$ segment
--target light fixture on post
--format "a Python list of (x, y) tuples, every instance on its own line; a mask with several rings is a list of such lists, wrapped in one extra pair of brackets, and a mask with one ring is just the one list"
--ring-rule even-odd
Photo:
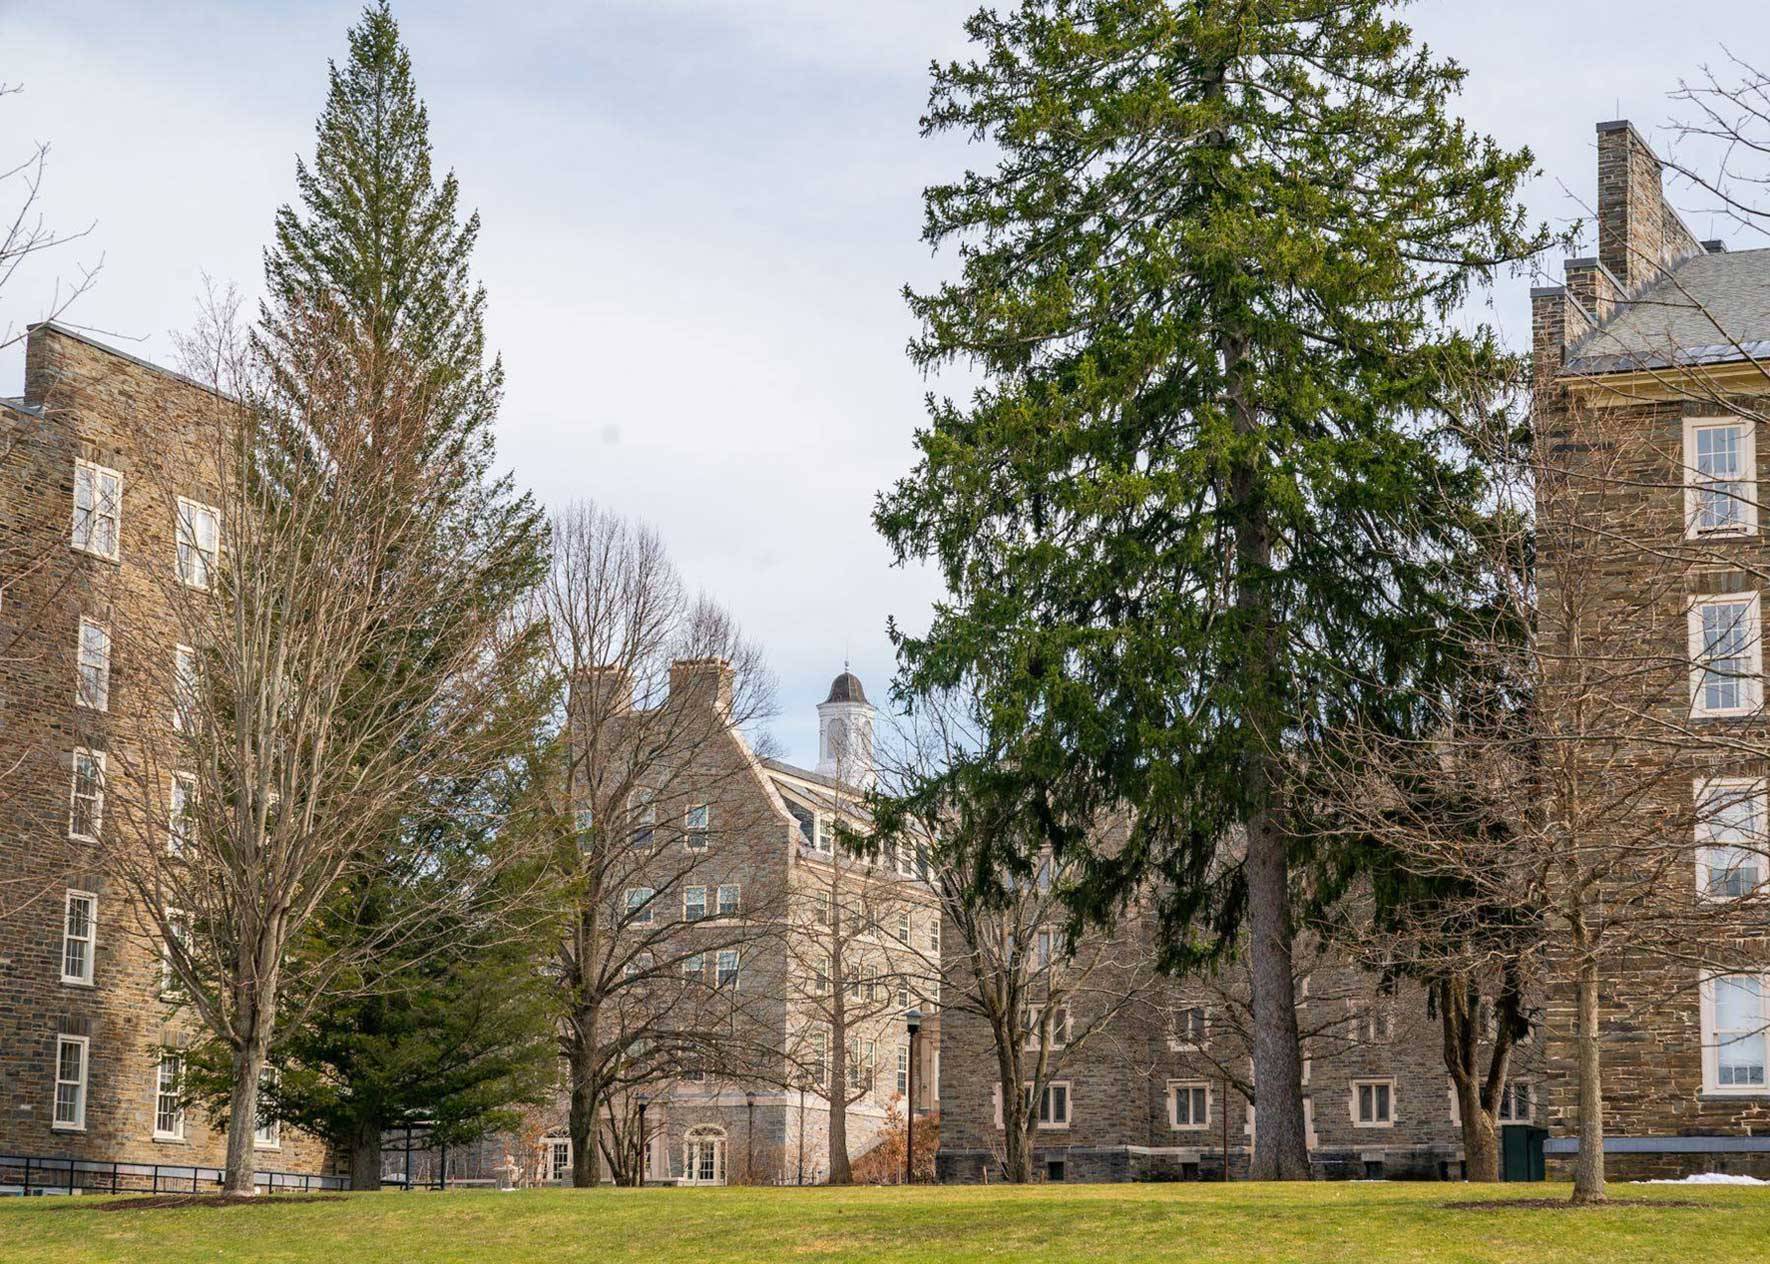
[(905, 1184), (914, 1184), (914, 1141), (916, 1037), (921, 1025), (922, 1013), (912, 1007), (905, 1015), (908, 1038), (906, 1093), (906, 1139)]

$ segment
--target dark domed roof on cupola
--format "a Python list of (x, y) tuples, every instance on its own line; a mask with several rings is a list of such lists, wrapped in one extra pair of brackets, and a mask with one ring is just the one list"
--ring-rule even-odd
[(855, 675), (846, 670), (833, 680), (826, 703), (868, 703), (861, 683)]

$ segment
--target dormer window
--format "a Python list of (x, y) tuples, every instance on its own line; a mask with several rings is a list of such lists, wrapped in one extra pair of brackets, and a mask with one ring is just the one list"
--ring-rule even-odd
[(1691, 537), (1756, 533), (1757, 529), (1755, 439), (1752, 427), (1739, 419), (1687, 419), (1684, 427), (1685, 505), (1687, 533)]

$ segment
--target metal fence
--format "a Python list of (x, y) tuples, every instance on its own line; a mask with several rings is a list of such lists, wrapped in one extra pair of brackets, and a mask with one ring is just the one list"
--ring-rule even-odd
[[(0, 1154), (0, 1195), (216, 1193), (221, 1190), (225, 1172), (219, 1168), (187, 1165), (155, 1164), (74, 1159), (61, 1157)], [(254, 1180), (260, 1193), (349, 1190), (349, 1178), (342, 1176), (260, 1170)]]

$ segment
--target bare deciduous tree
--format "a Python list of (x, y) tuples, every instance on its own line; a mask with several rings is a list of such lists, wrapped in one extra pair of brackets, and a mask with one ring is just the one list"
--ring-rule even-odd
[[(382, 355), (344, 312), (324, 307), (281, 312), (273, 352), (239, 338), (232, 303), (221, 302), (183, 350), (192, 377), (212, 387), (199, 433), (159, 454), (144, 480), (174, 526), (175, 570), (161, 585), (169, 624), (134, 629), (124, 650), (141, 691), (130, 738), (113, 743), (94, 785), (112, 807), (102, 836), (106, 862), (133, 895), (147, 935), (163, 947), (167, 985), (232, 1057), (225, 1187), (252, 1192), (260, 1078), (277, 1031), (327, 1000), (365, 954), (394, 952), (429, 912), (415, 906), (373, 943), (355, 944), (348, 955), (292, 951), (318, 909), (361, 867), (382, 863), (388, 822), (420, 802), (428, 778), (463, 774), (497, 754), (483, 750), (484, 717), (497, 711), (509, 627), (459, 606), (457, 619), (482, 621), (436, 637), (435, 617), (455, 578), (488, 560), (462, 554), (448, 531), (430, 414), (435, 386), (422, 366)], [(426, 671), (404, 671), (406, 657), (423, 654)], [(437, 662), (435, 641), (455, 648)]]
[[(738, 885), (727, 868), (733, 849), (786, 830), (782, 821), (752, 820), (720, 792), (756, 772), (754, 747), (738, 735), (773, 712), (774, 686), (761, 654), (721, 608), (687, 590), (655, 533), (590, 504), (565, 508), (555, 522), (552, 572), (538, 599), (538, 615), (550, 624), (553, 668), (567, 691), (556, 733), (538, 758), (556, 829), (555, 856), (569, 907), (554, 966), (561, 1000), (561, 1054), (570, 1066), (570, 1121), (575, 1186), (599, 1184), (603, 1157), (615, 1160), (617, 1175), (636, 1179), (625, 1122), (639, 1095), (681, 1075), (722, 1076), (762, 1043), (750, 1014), (767, 990), (741, 978), (747, 948), (773, 932), (784, 894), (754, 879)], [(608, 1120), (609, 1146), (597, 1139), (602, 1116)]]

